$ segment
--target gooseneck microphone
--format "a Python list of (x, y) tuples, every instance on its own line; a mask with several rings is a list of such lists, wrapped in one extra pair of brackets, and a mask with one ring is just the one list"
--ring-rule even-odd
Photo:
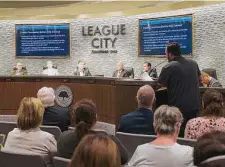
[(164, 62), (168, 61), (167, 57), (166, 59), (162, 61), (153, 67), (152, 69), (154, 69), (158, 66), (164, 63)]

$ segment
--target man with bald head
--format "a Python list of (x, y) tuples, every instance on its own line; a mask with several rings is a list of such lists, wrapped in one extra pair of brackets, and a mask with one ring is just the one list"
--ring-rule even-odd
[(154, 134), (153, 121), (153, 116), (152, 107), (155, 101), (155, 95), (154, 91), (152, 87), (148, 85), (147, 85), (140, 87), (137, 93), (136, 99), (138, 104), (138, 109), (137, 107), (136, 111), (129, 113), (121, 117), (118, 131), (121, 132), (139, 134), (143, 134), (150, 135)]
[(115, 70), (112, 76), (113, 77), (121, 78), (125, 77), (129, 77), (129, 76), (128, 72), (124, 69), (124, 65), (122, 61), (121, 61), (117, 63), (116, 72)]

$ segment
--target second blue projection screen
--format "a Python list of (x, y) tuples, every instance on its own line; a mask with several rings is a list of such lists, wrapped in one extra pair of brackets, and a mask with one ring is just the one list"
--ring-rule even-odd
[(181, 50), (183, 55), (187, 55), (191, 56), (192, 54), (192, 41), (193, 43), (192, 34), (192, 15), (187, 15), (183, 16), (179, 16), (162, 18), (151, 19), (147, 19), (139, 20), (139, 56), (156, 56), (160, 57), (165, 56), (165, 49), (166, 45), (170, 42), (178, 42), (181, 46)]

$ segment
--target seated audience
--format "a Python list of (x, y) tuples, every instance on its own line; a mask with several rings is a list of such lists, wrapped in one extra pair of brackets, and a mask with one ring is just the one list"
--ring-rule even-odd
[(222, 84), (217, 80), (206, 73), (205, 72), (201, 72), (201, 80), (204, 87), (222, 87)]
[(136, 110), (136, 111), (129, 113), (126, 115), (122, 116), (120, 120), (119, 125), (118, 131), (127, 133), (142, 134), (150, 135), (154, 134), (153, 121), (153, 115), (152, 108), (153, 104), (155, 101), (155, 95), (154, 91), (151, 86), (147, 85), (146, 85), (144, 86), (143, 86), (138, 90), (136, 98), (138, 103), (138, 107)]
[[(60, 156), (66, 158), (71, 158), (75, 149), (80, 142), (82, 138), (88, 134), (103, 134), (108, 135), (108, 134), (102, 131), (94, 131), (93, 128), (97, 121), (97, 110), (96, 105), (90, 100), (84, 99), (74, 104), (76, 105), (72, 108), (71, 115), (71, 123), (72, 121), (75, 127), (75, 130), (70, 130), (63, 132), (58, 141), (58, 146), (57, 144), (58, 150), (58, 156)], [(119, 149), (121, 157), (121, 164), (125, 164), (128, 160), (128, 155), (127, 151), (117, 138), (113, 136), (109, 135), (109, 136), (117, 145)]]
[(27, 71), (25, 67), (24, 67), (22, 63), (17, 63), (15, 67), (14, 66), (12, 73), (11, 71), (10, 75), (15, 76), (27, 76)]
[(140, 77), (141, 79), (144, 78), (144, 74), (146, 73), (149, 77), (156, 78), (158, 78), (157, 72), (155, 68), (152, 69), (151, 67), (151, 63), (149, 62), (145, 62), (143, 66), (143, 70), (140, 74)]
[(216, 131), (208, 133), (207, 133), (200, 137), (198, 139), (195, 145), (194, 150), (194, 165), (198, 167), (224, 167), (225, 165), (225, 133), (223, 132)]
[(188, 121), (186, 125), (185, 132), (185, 138), (196, 139), (201, 136), (205, 133), (212, 131), (224, 131), (225, 133), (225, 123), (224, 112), (223, 101), (223, 97), (221, 93), (213, 89), (210, 89), (205, 91), (202, 98), (203, 110), (201, 114), (201, 117), (194, 118)]
[(80, 61), (79, 60), (78, 65), (75, 70), (74, 73), (75, 76), (92, 76), (88, 68), (86, 67), (85, 66), (85, 62), (84, 61)]
[(124, 69), (124, 65), (122, 61), (121, 61), (117, 63), (116, 72), (115, 70), (112, 76), (113, 77), (121, 78), (125, 77), (129, 77), (129, 76), (128, 72)]
[(68, 108), (64, 108), (56, 106), (55, 105), (54, 100), (55, 102), (55, 96), (54, 91), (52, 88), (44, 87), (40, 89), (37, 94), (37, 98), (40, 99), (45, 108), (42, 125), (47, 125), (58, 126), (61, 130), (62, 131), (68, 130), (69, 124), (70, 126), (70, 121)]
[(150, 143), (148, 143), (138, 146), (136, 150), (128, 164), (128, 166), (135, 167), (188, 167), (192, 166), (193, 160), (192, 154), (193, 150), (192, 147), (178, 144), (177, 141), (178, 136), (183, 119), (182, 115), (178, 108), (174, 107), (170, 107), (166, 105), (163, 105), (157, 109), (154, 114), (154, 125), (155, 131), (157, 135), (155, 140)]
[(43, 131), (39, 128), (42, 122), (42, 120), (44, 112), (44, 107), (39, 99), (34, 98), (30, 97), (26, 97), (24, 98), (23, 98), (20, 104), (17, 115), (17, 127), (19, 128), (16, 128), (10, 132), (9, 133), (6, 140), (5, 146), (3, 149), (4, 151), (8, 151), (16, 153), (31, 154), (38, 154), (42, 155), (44, 159), (47, 166), (48, 167), (52, 167), (52, 157), (56, 154), (57, 150), (56, 141), (53, 135), (49, 133)]
[(43, 70), (42, 74), (44, 75), (53, 76), (59, 75), (58, 69), (54, 68), (53, 66), (53, 62), (51, 61), (47, 61), (47, 68)]
[(121, 163), (119, 151), (117, 146), (107, 135), (99, 134), (92, 135), (94, 134), (90, 135), (86, 135), (81, 141), (77, 147), (74, 153), (71, 161), (68, 167), (121, 167)]

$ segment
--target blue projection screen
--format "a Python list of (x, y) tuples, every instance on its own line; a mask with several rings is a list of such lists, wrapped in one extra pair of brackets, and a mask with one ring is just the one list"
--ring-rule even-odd
[(19, 58), (25, 57), (28, 58), (51, 58), (53, 57), (66, 58), (70, 56), (70, 24), (47, 24), (49, 25), (41, 24), (34, 24), (30, 25), (16, 25), (15, 29), (16, 31), (16, 57)]
[(187, 55), (191, 56), (192, 54), (192, 40), (193, 42), (192, 35), (192, 15), (185, 15), (183, 16), (179, 16), (162, 18), (148, 19), (139, 20), (139, 56), (147, 57), (148, 56), (152, 56), (161, 57), (165, 56), (165, 49), (166, 45), (170, 42), (177, 42), (180, 44), (182, 53), (183, 55)]

